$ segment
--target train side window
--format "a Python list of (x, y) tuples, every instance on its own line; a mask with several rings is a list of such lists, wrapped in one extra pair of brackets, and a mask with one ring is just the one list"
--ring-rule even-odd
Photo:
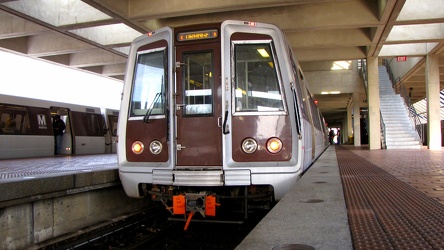
[(282, 94), (282, 88), (278, 72), (277, 66), (271, 41), (255, 41), (241, 42), (237, 41), (233, 43), (234, 49), (234, 67), (235, 83), (234, 92), (235, 100), (234, 104), (236, 112), (285, 112)]
[(295, 64), (296, 61), (290, 46), (287, 46), (287, 50), (290, 56), (290, 60), (294, 77), (296, 80), (296, 85), (295, 83), (297, 98), (302, 101), (301, 105), (300, 106), (302, 113), (303, 117), (308, 120), (307, 115), (307, 113), (306, 108), (303, 101), (301, 85), (304, 77), (303, 76), (302, 72), (299, 67)]
[(110, 115), (108, 116), (109, 124), (109, 128), (111, 132), (112, 136), (116, 136), (117, 134), (118, 117), (119, 116), (114, 115)]
[(102, 119), (101, 115), (95, 114), (87, 114), (87, 115), (88, 135), (93, 136), (102, 136), (103, 134), (103, 132), (101, 124), (101, 119)]
[(0, 105), (0, 132), (6, 134), (30, 134), (29, 123), (29, 113), (27, 108), (19, 106)]
[(130, 117), (141, 116), (145, 116), (148, 112), (153, 119), (158, 115), (165, 115), (165, 85), (167, 80), (166, 51), (166, 47), (158, 49), (140, 52), (138, 53), (134, 75), (134, 80), (131, 98)]

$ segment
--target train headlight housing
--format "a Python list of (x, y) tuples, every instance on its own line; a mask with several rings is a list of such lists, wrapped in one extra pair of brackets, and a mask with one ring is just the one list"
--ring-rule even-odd
[(266, 145), (269, 152), (273, 154), (279, 153), (282, 149), (282, 142), (279, 138), (273, 137), (268, 140)]
[(253, 139), (251, 138), (247, 138), (243, 140), (242, 144), (242, 148), (243, 152), (248, 153), (246, 154), (251, 154), (255, 152), (257, 150), (258, 146), (257, 142)]
[(140, 141), (135, 141), (132, 145), (131, 150), (132, 148), (133, 153), (137, 154), (141, 154), (144, 150), (144, 144)]
[(162, 142), (160, 142), (156, 140), (155, 140), (151, 142), (149, 148), (151, 153), (156, 155), (161, 153), (163, 147), (161, 143)]

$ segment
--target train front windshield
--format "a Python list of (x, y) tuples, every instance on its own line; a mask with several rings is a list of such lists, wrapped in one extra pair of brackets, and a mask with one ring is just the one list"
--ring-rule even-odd
[(234, 47), (236, 64), (235, 67), (236, 80), (235, 93), (235, 109), (237, 112), (268, 111), (284, 111), (283, 98), (282, 100), (281, 90), (278, 79), (270, 43), (265, 43), (249, 44), (235, 44)]
[(131, 110), (131, 116), (145, 116), (148, 112), (152, 115), (163, 115), (165, 112), (164, 105), (164, 96), (165, 90), (164, 90), (166, 75), (165, 68), (165, 57), (166, 49), (155, 50), (149, 51), (138, 54), (137, 63), (135, 70), (134, 81), (132, 93)]

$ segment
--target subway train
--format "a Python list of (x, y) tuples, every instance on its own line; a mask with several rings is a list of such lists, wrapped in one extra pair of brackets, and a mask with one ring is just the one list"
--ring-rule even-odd
[(328, 146), (327, 128), (313, 95), (309, 92), (304, 75), (282, 31), (275, 25), (243, 21), (225, 21), (221, 23), (205, 24), (175, 28), (165, 27), (137, 38), (131, 44), (128, 60), (118, 127), (118, 154), (119, 174), (125, 191), (129, 197), (148, 197), (163, 202), (173, 215), (185, 216), (188, 222), (194, 214), (200, 214), (204, 217), (213, 216), (227, 204), (239, 204), (245, 211), (250, 207), (257, 206), (270, 207), (284, 195)]
[(41, 100), (8, 95), (0, 95), (0, 159), (10, 159), (53, 156), (55, 153), (55, 141), (52, 123), (55, 115), (59, 115), (66, 125), (62, 139), (62, 143), (60, 155), (71, 155), (116, 153), (116, 136), (117, 130), (118, 110), (115, 110)]

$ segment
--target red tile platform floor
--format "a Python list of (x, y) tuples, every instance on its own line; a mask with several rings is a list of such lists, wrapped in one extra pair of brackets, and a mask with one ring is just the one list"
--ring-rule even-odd
[(350, 146), (335, 146), (344, 193), (354, 249), (444, 249), (444, 197), (443, 190), (444, 186), (443, 155), (442, 151), (418, 150), (368, 150), (368, 148), (357, 148)]

